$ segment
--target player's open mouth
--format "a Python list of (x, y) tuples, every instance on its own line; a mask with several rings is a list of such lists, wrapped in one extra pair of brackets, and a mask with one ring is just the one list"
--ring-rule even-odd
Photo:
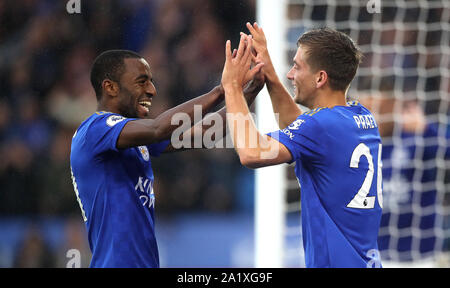
[(151, 105), (151, 101), (150, 99), (145, 101), (140, 101), (139, 104), (148, 114)]

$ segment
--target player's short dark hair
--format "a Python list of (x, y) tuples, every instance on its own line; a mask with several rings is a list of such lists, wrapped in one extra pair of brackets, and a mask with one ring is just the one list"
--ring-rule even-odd
[(333, 90), (345, 91), (349, 86), (355, 75), (358, 67), (362, 59), (362, 52), (350, 37), (344, 33), (328, 28), (318, 28), (305, 33), (297, 40), (297, 46), (302, 46), (306, 48), (305, 53), (307, 57), (306, 61), (313, 71), (323, 70), (327, 72), (330, 86)]
[(103, 80), (108, 79), (119, 83), (121, 76), (125, 70), (124, 59), (131, 58), (137, 58), (139, 59), (143, 57), (133, 51), (125, 50), (109, 50), (102, 53), (95, 59), (91, 69), (90, 77), (91, 83), (95, 91), (98, 102), (102, 96), (102, 84)]

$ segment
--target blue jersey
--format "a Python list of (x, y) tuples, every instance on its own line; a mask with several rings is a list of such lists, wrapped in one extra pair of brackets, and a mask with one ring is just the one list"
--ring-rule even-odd
[(147, 146), (143, 146), (121, 149), (116, 148), (117, 139), (126, 123), (137, 119), (123, 117), (117, 114), (106, 112), (96, 112), (82, 123), (72, 139), (71, 154), (70, 158), (73, 184), (87, 229), (90, 248), (92, 252), (92, 258), (90, 267), (159, 267), (159, 260), (158, 251), (154, 228), (154, 203), (155, 199), (153, 191), (154, 174), (151, 167), (150, 156), (157, 156), (168, 146), (168, 141)]
[(377, 239), (382, 211), (381, 186), (381, 141), (375, 119), (368, 110), (356, 102), (348, 102), (349, 106), (336, 106), (332, 108), (319, 108), (301, 115), (286, 128), (269, 134), (287, 147), (296, 163), (295, 172), (301, 187), (301, 200), (302, 228), (306, 267), (380, 267)]

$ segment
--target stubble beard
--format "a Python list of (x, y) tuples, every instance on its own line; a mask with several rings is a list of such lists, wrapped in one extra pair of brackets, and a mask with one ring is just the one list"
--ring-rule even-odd
[(135, 100), (137, 98), (133, 96), (133, 94), (127, 89), (123, 87), (121, 87), (121, 91), (120, 91), (122, 95), (121, 99), (123, 99), (120, 103), (120, 105), (119, 110), (121, 115), (128, 118), (139, 118), (137, 109), (136, 105), (138, 105)]

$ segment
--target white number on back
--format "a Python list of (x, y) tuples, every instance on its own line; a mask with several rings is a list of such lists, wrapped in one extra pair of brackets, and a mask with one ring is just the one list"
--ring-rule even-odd
[(77, 199), (78, 202), (82, 213), (82, 216), (85, 223), (87, 220), (87, 218), (82, 204), (81, 200), (79, 196), (79, 193), (77, 185), (73, 172), (72, 167), (71, 170), (71, 176), (74, 189)]
[[(373, 179), (374, 173), (373, 156), (372, 158), (371, 152), (368, 146), (361, 142), (354, 150), (351, 157), (350, 164), (350, 168), (358, 168), (360, 159), (363, 155), (366, 157), (369, 165), (367, 173), (363, 183), (358, 192), (354, 197), (347, 205), (348, 208), (369, 209), (374, 208), (375, 202), (375, 196), (366, 196), (369, 194)], [(382, 207), (382, 192), (381, 185), (382, 181), (381, 160), (381, 151), (382, 147), (380, 143), (379, 145), (377, 177), (377, 196), (380, 207)]]

